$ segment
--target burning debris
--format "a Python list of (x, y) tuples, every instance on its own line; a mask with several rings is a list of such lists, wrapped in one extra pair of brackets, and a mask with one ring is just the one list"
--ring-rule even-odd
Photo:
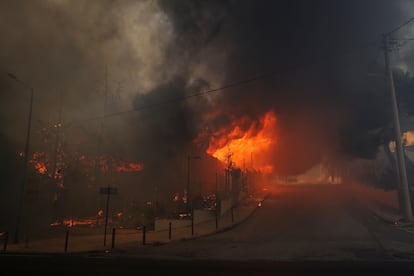
[(37, 172), (41, 174), (46, 174), (48, 171), (46, 164), (46, 154), (43, 152), (36, 152), (34, 153), (33, 153), (32, 157), (29, 161), (29, 163), (32, 163)]
[[(145, 168), (143, 163), (130, 162), (119, 159), (111, 158), (101, 158), (97, 161), (93, 158), (89, 158), (84, 155), (80, 155), (75, 161), (78, 161), (80, 165), (80, 171), (86, 174), (93, 174), (93, 172), (96, 167), (96, 163), (99, 162), (99, 168), (101, 172), (106, 173), (111, 170), (115, 172), (125, 173), (134, 172), (140, 172)], [(68, 166), (65, 162), (61, 161), (58, 164), (54, 165), (51, 163), (47, 153), (45, 152), (34, 152), (32, 156), (29, 161), (35, 169), (39, 174), (47, 175), (52, 178), (56, 178), (58, 179), (63, 178), (63, 173), (64, 169)], [(55, 176), (52, 175), (51, 171), (54, 171), (49, 167), (54, 167), (52, 166), (57, 166)], [(22, 157), (21, 153), (18, 155)]]

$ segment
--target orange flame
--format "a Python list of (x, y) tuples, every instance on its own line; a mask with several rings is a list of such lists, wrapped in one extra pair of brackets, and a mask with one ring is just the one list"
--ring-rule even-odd
[(144, 165), (141, 163), (135, 163), (132, 162), (128, 163), (120, 163), (115, 165), (114, 167), (115, 171), (122, 172), (136, 172), (141, 171), (144, 169)]
[[(247, 159), (252, 167), (258, 169), (265, 173), (271, 173), (273, 170), (273, 166), (270, 161), (270, 156), (269, 151), (274, 143), (276, 142), (276, 116), (272, 111), (268, 111), (259, 121), (248, 122), (251, 121), (247, 116), (235, 121), (229, 126), (218, 130), (210, 136), (209, 145), (206, 152), (210, 155), (229, 165), (235, 165), (239, 167), (244, 164), (244, 167)], [(249, 123), (247, 130), (243, 130), (241, 126), (244, 126)], [(254, 155), (254, 166), (253, 163), (253, 157)]]
[(41, 174), (45, 174), (47, 171), (47, 169), (44, 163), (42, 162), (35, 162), (35, 164), (34, 165), (36, 170)]
[[(33, 165), (37, 172), (41, 174), (46, 174), (48, 170), (46, 164), (46, 162), (44, 161), (46, 158), (46, 154), (43, 152), (34, 152), (30, 161), (29, 159), (29, 163), (33, 163)], [(24, 157), (24, 154), (23, 155)]]
[(144, 163), (129, 162), (109, 157), (107, 158), (101, 158), (98, 160), (89, 159), (84, 155), (83, 155), (79, 157), (79, 159), (86, 168), (85, 172), (88, 170), (92, 170), (95, 166), (96, 162), (98, 162), (98, 164), (100, 171), (104, 173), (108, 173), (111, 169), (112, 170), (116, 172), (138, 172), (143, 170), (144, 168)]

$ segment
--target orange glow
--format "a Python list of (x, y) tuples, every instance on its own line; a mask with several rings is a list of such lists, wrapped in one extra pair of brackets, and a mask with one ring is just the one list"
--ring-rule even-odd
[(65, 225), (68, 227), (72, 227), (78, 225), (97, 225), (96, 218), (86, 218), (84, 219), (64, 219), (63, 221), (63, 225)]
[(34, 167), (35, 165), (36, 170), (41, 174), (45, 174), (47, 171), (47, 169), (44, 163), (42, 162), (35, 162)]
[(414, 131), (408, 131), (403, 133), (403, 139), (406, 146), (413, 146), (414, 144)]
[(47, 173), (47, 169), (46, 162), (43, 160), (46, 160), (46, 154), (43, 152), (34, 152), (31, 160), (28, 161), (31, 163), (33, 163), (33, 165), (37, 172), (38, 172), (41, 174), (45, 174)]
[[(228, 165), (229, 161), (233, 165), (240, 167), (244, 166), (251, 167), (258, 169), (265, 173), (271, 173), (274, 168), (270, 161), (270, 155), (269, 151), (274, 143), (276, 143), (276, 116), (271, 110), (257, 121), (251, 121), (247, 116), (235, 121), (229, 126), (218, 130), (209, 137), (209, 145), (206, 151), (207, 153)], [(244, 130), (241, 126), (249, 126)]]
[(180, 200), (180, 196), (179, 193), (176, 193), (173, 198), (173, 202), (178, 202)]
[[(100, 158), (98, 161), (100, 171), (104, 173), (108, 173), (111, 169), (112, 170), (116, 172), (138, 172), (143, 170), (144, 168), (144, 163), (128, 162), (118, 159), (112, 158), (112, 160), (109, 156), (109, 158)], [(95, 167), (96, 161), (97, 160), (89, 159), (83, 155), (78, 158), (80, 160), (85, 167), (85, 174), (87, 170), (88, 171), (93, 171)]]
[(140, 171), (144, 169), (144, 165), (141, 163), (134, 163), (132, 162), (128, 163), (120, 162), (119, 164), (115, 164), (114, 169), (119, 172), (136, 172)]
[[(145, 168), (143, 163), (125, 161), (118, 158), (113, 158), (109, 157), (105, 158), (99, 158), (99, 160), (95, 160), (91, 158), (84, 155), (79, 155), (78, 159), (80, 163), (80, 169), (83, 174), (87, 175), (92, 177), (96, 168), (96, 162), (98, 162), (98, 167), (101, 172), (107, 173), (111, 170), (122, 173), (139, 172)], [(63, 182), (64, 174), (60, 172), (66, 167), (66, 165), (61, 155), (57, 157), (59, 157), (56, 161), (55, 168), (56, 166), (56, 171), (54, 174), (52, 169), (53, 165), (50, 161), (50, 156), (45, 152), (37, 151), (33, 152), (32, 156), (29, 161), (33, 166), (38, 173), (49, 176), (50, 178), (54, 178), (61, 182), (57, 184), (63, 189)], [(24, 157), (24, 153), (22, 152), (17, 153), (20, 157)]]

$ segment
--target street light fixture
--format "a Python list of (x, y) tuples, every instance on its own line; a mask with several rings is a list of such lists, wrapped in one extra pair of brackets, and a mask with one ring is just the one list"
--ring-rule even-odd
[(21, 84), (30, 91), (30, 101), (28, 117), (27, 128), (24, 153), (24, 160), (23, 175), (20, 194), (18, 209), (17, 216), (15, 231), (14, 236), (14, 243), (18, 244), (19, 240), (19, 234), (21, 223), (21, 218), (23, 210), (23, 206), (27, 183), (28, 175), (27, 171), (29, 158), (28, 159), (29, 153), (30, 138), (31, 132), (32, 116), (34, 89), (30, 87), (24, 82), (17, 78), (14, 74), (10, 73), (6, 73), (8, 77)]

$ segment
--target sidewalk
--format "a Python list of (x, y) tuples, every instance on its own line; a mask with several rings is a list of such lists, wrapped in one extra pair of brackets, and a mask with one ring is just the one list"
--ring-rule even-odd
[(402, 214), (399, 209), (398, 196), (398, 191), (394, 190), (387, 191), (382, 189), (363, 185), (355, 185), (349, 187), (354, 193), (355, 197), (362, 203), (378, 218), (389, 224), (399, 225), (403, 226), (408, 225), (412, 225), (412, 223), (406, 222)]
[(399, 224), (405, 224), (403, 215), (400, 213), (398, 209), (392, 208), (377, 201), (373, 201), (369, 203), (369, 208), (370, 210), (374, 215), (387, 223), (396, 225)]
[[(89, 232), (81, 229), (69, 228), (61, 233), (58, 237), (40, 240), (36, 240), (14, 244), (9, 239), (5, 251), (9, 253), (72, 253), (99, 252), (107, 250), (115, 250), (120, 251), (143, 246), (154, 246), (176, 241), (197, 238), (221, 232), (233, 227), (242, 222), (252, 215), (264, 197), (261, 197), (243, 204), (238, 207), (228, 211), (217, 219), (217, 225), (215, 218), (198, 224), (194, 224), (194, 227), (189, 226), (176, 228), (172, 225), (171, 230), (153, 231), (148, 231), (129, 229), (118, 229), (108, 228), (105, 240), (104, 228), (95, 229), (94, 233)], [(4, 241), (0, 241), (0, 252), (4, 252)]]

